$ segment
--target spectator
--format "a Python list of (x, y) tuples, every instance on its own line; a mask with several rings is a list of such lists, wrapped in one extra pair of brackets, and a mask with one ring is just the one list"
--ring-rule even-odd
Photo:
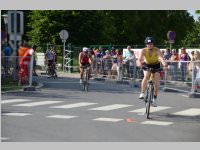
[(36, 72), (36, 65), (37, 59), (37, 55), (38, 54), (34, 53), (33, 62), (33, 76), (38, 76)]
[(165, 51), (163, 50), (161, 50), (161, 53), (164, 59), (164, 57)]
[(127, 46), (127, 51), (126, 51), (124, 56), (126, 57), (123, 57), (123, 72), (127, 71), (126, 72), (128, 76), (129, 74), (129, 58), (131, 54), (131, 46)]
[(194, 85), (195, 92), (200, 92), (200, 52), (199, 51), (195, 51), (194, 56), (195, 61), (198, 61), (196, 62), (195, 62), (195, 66), (196, 72), (195, 76)]
[(111, 56), (112, 56), (116, 55), (115, 50), (114, 46), (113, 48), (112, 46), (111, 52)]
[(25, 42), (23, 42), (19, 48), (18, 51), (19, 61), (19, 63), (21, 59), (24, 55), (26, 51), (28, 51), (29, 48), (27, 43)]
[(112, 58), (108, 50), (105, 51), (105, 56), (103, 56), (104, 68), (105, 72), (106, 70), (107, 78), (110, 79), (111, 75), (112, 62)]
[(116, 55), (114, 56), (114, 60), (112, 68), (113, 72), (115, 69), (117, 71), (118, 79), (119, 80), (123, 79), (122, 78), (122, 55), (120, 50), (118, 49), (116, 49)]
[(5, 76), (8, 76), (9, 66), (10, 66), (10, 62), (9, 62), (11, 54), (12, 54), (12, 50), (10, 46), (9, 45), (8, 43), (4, 49), (4, 66)]
[(194, 55), (194, 51), (192, 51), (191, 54), (190, 59), (190, 63), (188, 63), (188, 69), (190, 77), (192, 77), (192, 72), (196, 70), (193, 70), (193, 64), (194, 62), (192, 61), (195, 61)]
[(185, 81), (186, 80), (187, 66), (188, 63), (185, 61), (189, 61), (189, 57), (187, 53), (185, 48), (183, 46), (181, 49), (181, 54), (179, 56), (180, 62), (181, 76), (182, 81)]
[(169, 62), (169, 67), (171, 74), (173, 82), (174, 81), (178, 80), (177, 79), (177, 75), (178, 65), (179, 57), (178, 59), (178, 54), (177, 54), (175, 49), (173, 49), (172, 52), (172, 54), (169, 60), (172, 62)]
[(37, 47), (35, 46), (37, 45), (33, 45), (29, 50), (28, 48), (28, 52), (27, 50), (21, 59), (20, 62), (19, 80), (21, 86), (22, 85), (27, 84), (30, 73), (29, 67), (31, 59), (31, 56), (33, 56), (35, 52)]
[(164, 54), (164, 58), (165, 60), (169, 60), (171, 56), (170, 49), (166, 49)]
[(133, 50), (132, 50), (129, 57), (128, 56), (129, 62), (129, 77), (132, 78), (136, 77), (136, 57)]

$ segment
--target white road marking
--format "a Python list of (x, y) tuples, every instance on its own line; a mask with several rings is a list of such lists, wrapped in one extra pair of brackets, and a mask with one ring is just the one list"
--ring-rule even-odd
[(184, 97), (188, 97), (186, 98), (190, 97), (188, 95), (178, 94)]
[(54, 118), (65, 119), (69, 119), (78, 117), (79, 116), (75, 116), (63, 115), (50, 115), (52, 116), (47, 116), (47, 118)]
[[(155, 112), (167, 109), (171, 108), (172, 107), (159, 106), (157, 107), (152, 107), (150, 108), (150, 112)], [(140, 114), (145, 112), (146, 110), (146, 108), (141, 108), (143, 109), (138, 109), (130, 111), (128, 112), (132, 112), (139, 113)]]
[(14, 103), (18, 102), (22, 102), (31, 101), (27, 99), (10, 99), (8, 100), (2, 100), (1, 103), (2, 104)]
[(112, 122), (116, 122), (124, 120), (125, 119), (113, 118), (95, 118), (97, 119), (92, 119), (96, 121), (101, 121)]
[(173, 113), (175, 115), (188, 116), (195, 116), (200, 115), (200, 108), (189, 108), (191, 109), (184, 110), (179, 112)]
[(40, 101), (42, 102), (38, 102), (26, 103), (14, 105), (12, 106), (22, 106), (29, 107), (38, 106), (51, 104), (60, 103), (63, 101)]
[(154, 121), (143, 121), (145, 122), (141, 122), (141, 124), (145, 124), (154, 125), (160, 125), (165, 126), (173, 124), (173, 122), (168, 122)]
[(7, 116), (27, 116), (32, 114), (29, 113), (2, 113), (2, 115)]
[(90, 103), (86, 102), (82, 102), (80, 103), (76, 103), (64, 105), (56, 106), (50, 107), (53, 108), (65, 108), (65, 109), (78, 107), (87, 106), (93, 105), (98, 103)]
[(2, 137), (1, 136), (1, 140), (8, 140), (10, 138)]
[(125, 108), (125, 107), (134, 106), (132, 105), (118, 104), (113, 104), (115, 105), (111, 105), (100, 107), (88, 109), (91, 110), (95, 110), (108, 111), (116, 109)]

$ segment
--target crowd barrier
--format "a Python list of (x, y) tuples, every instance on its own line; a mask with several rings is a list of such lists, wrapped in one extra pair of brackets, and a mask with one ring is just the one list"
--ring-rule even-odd
[[(161, 72), (160, 73), (160, 82), (164, 89), (169, 89), (182, 92), (200, 92), (200, 61), (167, 61), (168, 66), (166, 70)], [(131, 82), (136, 80), (140, 82), (143, 77), (143, 71), (136, 65), (136, 61), (126, 61), (128, 62), (121, 61), (115, 62), (114, 58), (108, 59), (98, 58), (94, 58), (94, 64), (92, 69), (92, 73), (95, 79), (96, 78), (104, 78), (108, 80), (124, 81), (125, 80), (131, 81)]]

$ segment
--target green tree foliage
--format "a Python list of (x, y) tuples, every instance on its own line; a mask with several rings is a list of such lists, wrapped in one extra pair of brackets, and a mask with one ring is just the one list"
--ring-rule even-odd
[(156, 40), (156, 44), (162, 44), (166, 43), (167, 39), (166, 33), (170, 30), (176, 32), (176, 44), (183, 44), (186, 42), (184, 40), (191, 31), (194, 30), (195, 26), (198, 26), (188, 12), (183, 10), (86, 10), (33, 10), (29, 15), (29, 21), (28, 25), (30, 29), (27, 35), (31, 36), (31, 42), (38, 44), (46, 43), (49, 42), (53, 44), (62, 44), (58, 33), (63, 29), (68, 30), (69, 34), (69, 39), (66, 41), (76, 44), (81, 45), (104, 44), (116, 44), (120, 45), (131, 44), (136, 44), (143, 45), (145, 37), (149, 35), (154, 36)]

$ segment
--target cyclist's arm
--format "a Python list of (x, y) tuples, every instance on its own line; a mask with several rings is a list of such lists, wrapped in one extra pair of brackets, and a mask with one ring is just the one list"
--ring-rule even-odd
[(161, 51), (160, 53), (160, 49), (157, 49), (157, 53), (159, 61), (161, 62), (164, 67), (167, 67), (167, 64), (162, 56)]
[(139, 54), (138, 61), (138, 67), (142, 68), (143, 53), (144, 49), (143, 48)]
[(82, 55), (83, 54), (79, 53), (79, 66), (81, 66), (81, 59)]

